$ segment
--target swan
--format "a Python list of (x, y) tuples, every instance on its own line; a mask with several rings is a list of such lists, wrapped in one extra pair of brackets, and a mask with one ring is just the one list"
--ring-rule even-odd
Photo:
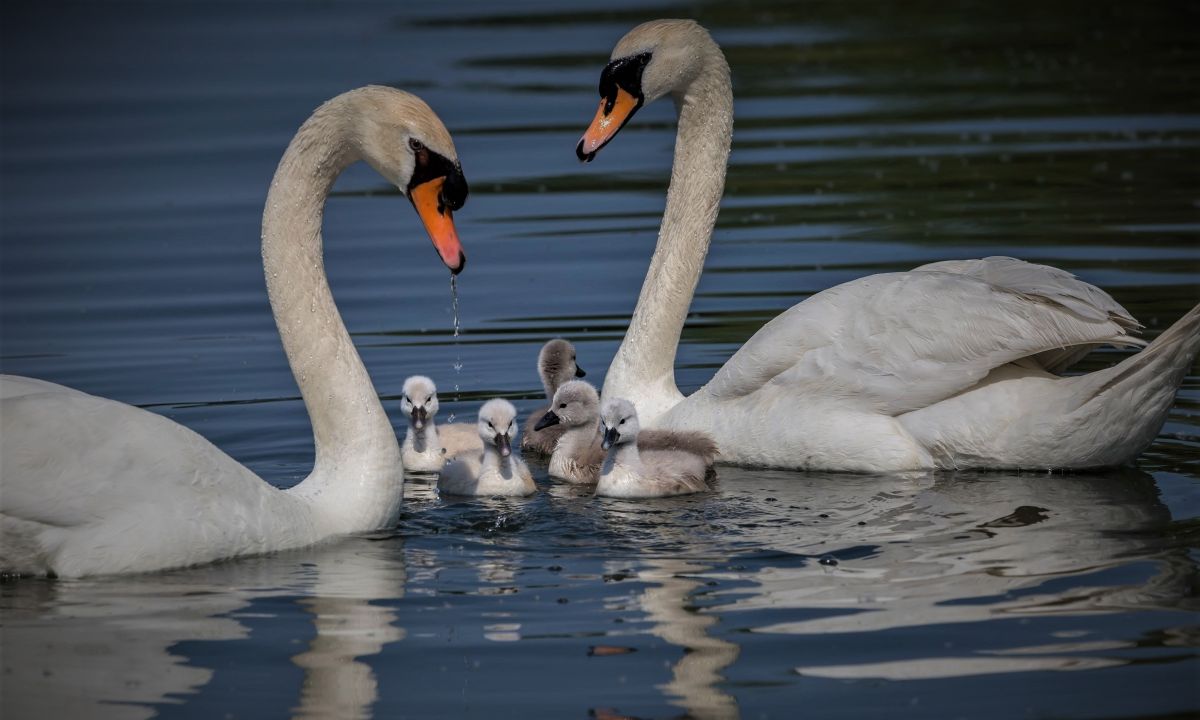
[(437, 482), (438, 491), (443, 494), (469, 496), (527, 496), (536, 493), (536, 488), (529, 470), (518, 453), (512, 450), (512, 441), (516, 433), (516, 410), (510, 402), (502, 399), (491, 399), (482, 406), (478, 414), (477, 430), (483, 449), (482, 454), (464, 454), (447, 462), (440, 472)]
[(447, 459), (464, 452), (483, 450), (483, 444), (478, 435), (475, 426), (469, 423), (454, 423), (437, 426), (433, 420), (439, 409), (439, 403), (436, 386), (427, 376), (415, 375), (406, 378), (403, 385), (401, 407), (408, 421), (408, 427), (401, 448), (403, 467), (409, 471), (439, 471)]
[(727, 60), (705, 29), (691, 20), (656, 20), (635, 27), (618, 42), (600, 78), (600, 107), (575, 149), (581, 161), (591, 161), (642, 106), (668, 93), (675, 102), (678, 120), (673, 168), (658, 241), (627, 331), (605, 377), (604, 396), (631, 398), (646, 426), (709, 431), (716, 440), (725, 462), (786, 468), (876, 472), (945, 468), (1088, 468), (1127, 463), (1153, 441), (1200, 346), (1200, 304), (1144, 349), (1109, 368), (1070, 378), (1058, 374), (1097, 345), (1144, 346), (1132, 335), (1141, 325), (1107, 294), (1062, 270), (1003, 257), (933, 263), (910, 271), (867, 276), (820, 292), (770, 320), (700, 390), (685, 398), (675, 383), (674, 360), (686, 314), (703, 267), (723, 190), (732, 130), (732, 95)]
[(606, 398), (600, 408), (601, 432), (603, 436), (601, 446), (607, 453), (596, 486), (595, 495), (622, 498), (654, 498), (709, 491), (705, 478), (712, 462), (701, 455), (681, 450), (639, 452), (638, 434), (640, 429), (637, 412), (632, 403), (622, 398)]
[(535, 429), (536, 424), (550, 408), (549, 403), (553, 401), (554, 394), (563, 383), (586, 376), (586, 372), (577, 364), (575, 347), (569, 342), (560, 338), (549, 340), (540, 350), (538, 358), (538, 373), (545, 391), (547, 405), (538, 408), (527, 418), (523, 432), (521, 446), (523, 453), (532, 453), (542, 456), (551, 456), (564, 429), (560, 426), (550, 426), (539, 430)]
[(414, 95), (387, 87), (369, 86), (342, 94), (321, 105), (299, 129), (280, 161), (267, 196), (262, 225), (262, 257), (269, 300), (287, 357), (311, 418), (315, 444), (315, 465), (306, 479), (287, 491), (273, 487), (196, 433), (157, 414), (41, 380), (11, 376), (0, 377), (0, 569), (23, 574), (50, 573), (61, 577), (149, 571), (310, 545), (332, 536), (380, 529), (393, 523), (401, 506), (403, 475), (398, 441), (336, 307), (323, 269), (321, 224), (324, 203), (339, 173), (356, 161), (365, 160), (411, 200), (446, 267), (456, 274), (466, 263), (451, 215), (466, 201), (467, 188), (450, 135), (428, 105)]
[[(606, 455), (600, 431), (600, 397), (594, 387), (585, 381), (575, 380), (563, 384), (555, 394), (550, 409), (540, 418), (535, 426), (537, 430), (560, 425), (564, 430), (550, 459), (549, 471), (551, 475), (576, 483), (593, 483), (597, 481)], [(685, 452), (700, 457), (706, 466), (711, 465), (718, 454), (715, 442), (702, 432), (659, 429), (646, 429), (639, 434), (638, 443), (643, 451)]]

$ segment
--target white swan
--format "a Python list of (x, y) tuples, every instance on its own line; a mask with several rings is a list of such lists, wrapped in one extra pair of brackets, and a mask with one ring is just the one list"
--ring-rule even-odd
[(268, 294), (283, 345), (314, 427), (315, 467), (306, 479), (286, 492), (269, 485), (195, 432), (154, 413), (43, 381), (11, 376), (0, 377), (0, 570), (73, 576), (153, 570), (307, 545), (335, 535), (374, 530), (393, 523), (402, 499), (403, 474), (397, 439), (335, 305), (323, 270), (321, 224), (324, 202), (339, 173), (354, 161), (365, 160), (411, 199), (446, 266), (457, 273), (465, 262), (450, 213), (465, 201), (467, 190), (449, 133), (425, 103), (409, 93), (375, 85), (351, 91), (322, 104), (300, 128), (281, 159), (267, 198), (262, 226), (262, 255)]
[(439, 474), (436, 487), (441, 494), (467, 496), (527, 496), (536, 493), (536, 487), (528, 468), (512, 445), (517, 429), (515, 408), (509, 401), (496, 398), (485, 403), (480, 409), (477, 424), (477, 431), (482, 447), (482, 453), (464, 453), (446, 463)]
[(670, 186), (658, 242), (628, 330), (605, 378), (604, 396), (631, 398), (647, 426), (709, 431), (727, 462), (795, 468), (872, 471), (967, 467), (1083, 468), (1126, 463), (1152, 442), (1200, 345), (1200, 305), (1193, 309), (1147, 348), (1114, 367), (1074, 378), (1055, 375), (1098, 344), (1142, 345), (1128, 334), (1140, 325), (1104, 292), (1060, 270), (1006, 258), (934, 263), (913, 271), (870, 276), (828, 289), (790, 308), (760, 329), (703, 388), (685, 399), (676, 386), (673, 365), (682, 326), (702, 269), (722, 194), (732, 129), (732, 96), (727, 61), (707, 32), (692, 20), (657, 20), (638, 26), (619, 41), (600, 79), (601, 105), (576, 150), (581, 160), (590, 161), (642, 105), (670, 93), (678, 111), (678, 128)]
[(408, 421), (408, 428), (401, 446), (401, 455), (404, 468), (409, 471), (439, 471), (445, 463), (446, 459), (467, 451), (477, 452), (484, 448), (474, 425), (469, 423), (451, 423), (437, 425), (434, 419), (440, 407), (436, 385), (428, 376), (415, 375), (407, 378), (403, 384), (401, 408)]

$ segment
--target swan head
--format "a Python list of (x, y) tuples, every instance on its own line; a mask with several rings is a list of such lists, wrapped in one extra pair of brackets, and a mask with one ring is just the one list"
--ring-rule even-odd
[(553, 398), (550, 410), (535, 424), (535, 431), (560, 423), (567, 428), (574, 428), (596, 423), (599, 410), (599, 396), (594, 387), (585, 381), (573, 380), (559, 387)]
[(538, 363), (539, 375), (546, 386), (556, 388), (569, 381), (586, 376), (586, 372), (577, 365), (575, 347), (569, 342), (559, 337), (546, 343), (539, 352)]
[(516, 423), (517, 413), (515, 407), (507, 400), (496, 398), (488, 401), (481, 407), (478, 417), (477, 426), (479, 434), (485, 445), (495, 446), (501, 457), (511, 456), (513, 440), (516, 434)]
[(608, 143), (640, 108), (669, 93), (682, 94), (703, 68), (705, 56), (713, 52), (722, 57), (719, 48), (705, 29), (693, 20), (662, 19), (646, 22), (632, 29), (615, 46), (610, 61), (602, 72), (599, 84), (600, 104), (593, 121), (577, 145), (577, 157), (584, 162), (590, 162), (601, 148)]
[(422, 430), (427, 422), (438, 413), (439, 405), (436, 387), (433, 381), (425, 376), (415, 375), (406, 379), (403, 386), (401, 405), (402, 411), (408, 419), (410, 426), (415, 430)]
[(441, 121), (425, 102), (415, 95), (389, 87), (369, 86), (346, 94), (352, 111), (347, 113), (361, 155), (378, 173), (391, 182), (412, 202), (443, 262), (456, 275), (465, 267), (465, 257), (452, 218), (452, 212), (461, 208), (467, 199), (468, 188), (451, 136)]
[(634, 442), (640, 431), (640, 427), (636, 410), (631, 402), (622, 398), (605, 399), (600, 411), (601, 432), (603, 436), (602, 448), (606, 450), (616, 445)]

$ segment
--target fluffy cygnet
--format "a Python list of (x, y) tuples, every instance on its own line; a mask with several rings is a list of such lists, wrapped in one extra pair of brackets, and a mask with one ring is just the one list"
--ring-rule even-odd
[[(539, 375), (545, 391), (547, 402), (552, 402), (556, 392), (561, 385), (574, 379), (584, 377), (587, 373), (577, 365), (575, 348), (571, 343), (563, 339), (553, 339), (545, 344), (539, 353), (537, 366)], [(551, 456), (559, 439), (566, 428), (560, 425), (545, 426), (541, 429), (536, 429), (538, 421), (550, 410), (550, 406), (546, 405), (535, 409), (525, 422), (521, 444), (522, 450), (526, 455), (531, 453), (541, 456)]]
[(680, 449), (639, 451), (639, 423), (635, 408), (628, 400), (619, 399), (606, 399), (601, 408), (601, 420), (602, 446), (607, 452), (597, 483), (595, 495), (624, 498), (653, 498), (709, 491), (705, 478), (711, 464), (703, 455)]
[(599, 407), (599, 396), (594, 387), (585, 381), (573, 380), (562, 385), (554, 394), (550, 410), (545, 413), (535, 425), (536, 431), (561, 424), (563, 430), (551, 457), (549, 471), (551, 475), (571, 482), (593, 483), (597, 480), (604, 457), (598, 423)]
[[(562, 434), (551, 457), (549, 470), (551, 475), (573, 482), (592, 483), (597, 481), (605, 456), (599, 424), (600, 416), (600, 400), (594, 387), (584, 381), (570, 381), (561, 386), (554, 396), (550, 410), (539, 419), (534, 428), (562, 427)], [(718, 454), (717, 446), (711, 437), (701, 432), (658, 429), (647, 429), (640, 433), (638, 443), (643, 452), (676, 451), (701, 458), (706, 467), (713, 463)]]
[(513, 451), (512, 444), (517, 428), (515, 407), (504, 399), (491, 399), (480, 408), (476, 429), (483, 448), (482, 454), (465, 453), (447, 462), (439, 473), (437, 488), (442, 494), (472, 496), (525, 496), (533, 494), (536, 490), (531, 474), (518, 452)]
[(482, 450), (483, 445), (474, 425), (467, 423), (454, 423), (437, 426), (433, 420), (439, 409), (436, 385), (426, 376), (414, 375), (404, 381), (401, 407), (408, 421), (408, 427), (402, 446), (402, 461), (405, 469), (411, 471), (436, 471), (441, 469), (446, 459), (463, 452)]

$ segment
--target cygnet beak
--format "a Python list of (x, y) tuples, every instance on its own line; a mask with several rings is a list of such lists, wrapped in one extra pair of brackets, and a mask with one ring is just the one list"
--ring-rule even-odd
[(511, 454), (511, 439), (509, 435), (498, 433), (495, 437), (495, 443), (501, 457), (509, 457)]
[(586, 372), (580, 367), (576, 364), (575, 377), (578, 378), (582, 378), (586, 376)]
[(604, 429), (603, 438), (601, 445), (602, 449), (607, 450), (613, 446), (620, 438), (620, 434), (616, 427)]
[(427, 410), (423, 407), (414, 407), (410, 415), (412, 427), (417, 430), (422, 430), (427, 419)]
[(534, 428), (536, 430), (540, 430), (553, 425), (559, 424), (562, 419), (552, 411), (549, 411), (538, 421)]

